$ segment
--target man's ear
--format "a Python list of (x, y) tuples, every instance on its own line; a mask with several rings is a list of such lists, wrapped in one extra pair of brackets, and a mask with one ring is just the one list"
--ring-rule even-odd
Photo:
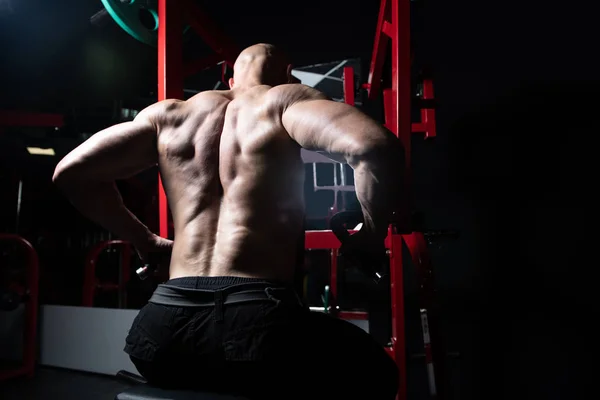
[(233, 76), (232, 78), (229, 78), (228, 82), (230, 90), (231, 89), (233, 89), (234, 85), (234, 81)]
[(287, 69), (287, 79), (288, 83), (292, 84), (297, 83), (301, 83), (301, 81), (292, 75), (291, 71), (292, 73), (293, 66), (292, 64), (288, 64)]

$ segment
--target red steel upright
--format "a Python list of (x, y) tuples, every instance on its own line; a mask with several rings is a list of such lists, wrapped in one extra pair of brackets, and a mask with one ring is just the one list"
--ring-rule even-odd
[[(410, 46), (411, 41), (410, 0), (381, 0), (376, 34), (367, 84), (364, 85), (367, 90), (369, 99), (374, 101), (381, 93), (381, 81), (387, 46), (391, 40), (391, 87), (383, 90), (385, 126), (398, 136), (405, 148), (406, 170), (405, 178), (406, 206), (401, 212), (407, 216), (412, 208), (411, 139), (412, 132), (422, 132), (426, 138), (436, 137), (435, 115), (433, 108), (426, 104), (421, 111), (421, 123), (412, 123), (411, 106), (411, 74), (412, 52)], [(394, 232), (391, 227), (388, 238), (389, 244), (392, 304), (392, 348), (388, 350), (398, 365), (400, 374), (399, 400), (406, 399), (406, 348), (404, 326), (405, 314), (404, 310), (402, 242), (406, 244), (416, 269), (419, 282), (422, 325), (431, 398), (440, 398), (439, 388), (443, 369), (438, 356), (435, 364), (432, 355), (432, 346), (435, 350), (436, 343), (431, 344), (430, 337), (439, 337), (438, 332), (434, 332), (435, 321), (428, 322), (428, 316), (432, 303), (432, 270), (423, 232), (415, 231)], [(426, 101), (433, 101), (433, 85), (431, 79), (426, 79), (423, 83), (422, 99)]]
[(343, 72), (343, 79), (344, 99), (344, 103), (354, 106), (355, 104), (354, 81), (354, 69), (351, 67), (344, 67)]
[[(169, 99), (183, 99), (182, 36), (182, 14), (178, 1), (158, 0), (158, 7), (159, 24), (158, 29), (158, 101)], [(165, 238), (169, 237), (168, 226), (168, 205), (161, 178), (159, 173), (159, 235)]]
[[(388, 44), (391, 40), (391, 88), (383, 89), (384, 103), (385, 126), (398, 136), (405, 148), (406, 168), (406, 188), (410, 188), (410, 171), (411, 159), (410, 155), (412, 127), (411, 114), (411, 84), (410, 13), (410, 0), (381, 0), (376, 33), (367, 84), (365, 86), (370, 100), (374, 100), (381, 95), (381, 82)], [(402, 250), (402, 237), (390, 227), (389, 236), (390, 240), (389, 246), (392, 311), (392, 347), (387, 350), (397, 363), (399, 371), (399, 387), (398, 400), (406, 399), (406, 356)]]

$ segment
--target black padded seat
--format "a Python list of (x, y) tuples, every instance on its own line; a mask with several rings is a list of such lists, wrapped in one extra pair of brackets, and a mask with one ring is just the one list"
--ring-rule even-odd
[(248, 400), (247, 398), (236, 396), (223, 394), (203, 392), (176, 390), (165, 390), (145, 385), (140, 385), (118, 394), (115, 398), (115, 400)]

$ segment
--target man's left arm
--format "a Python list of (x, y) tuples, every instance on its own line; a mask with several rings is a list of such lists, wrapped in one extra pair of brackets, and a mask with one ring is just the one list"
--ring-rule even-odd
[(137, 218), (126, 208), (115, 184), (116, 180), (130, 177), (157, 164), (158, 160), (157, 149), (157, 128), (151, 117), (151, 107), (139, 113), (135, 120), (115, 125), (97, 133), (72, 151), (60, 161), (55, 170), (53, 180), (64, 192), (73, 205), (85, 216), (121, 238), (131, 242), (141, 253), (157, 237)]

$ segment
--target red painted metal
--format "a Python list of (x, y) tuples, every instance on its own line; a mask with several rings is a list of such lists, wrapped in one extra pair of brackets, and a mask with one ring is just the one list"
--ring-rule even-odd
[(406, 150), (406, 165), (410, 167), (411, 131), (411, 63), (410, 34), (410, 0), (391, 0), (391, 19), (392, 29), (391, 41), (392, 39), (391, 54), (392, 76), (391, 83), (393, 92), (394, 104), (394, 110), (396, 119), (393, 131), (400, 139), (403, 143)]
[[(391, 39), (391, 87), (383, 90), (385, 126), (398, 136), (404, 145), (406, 162), (405, 187), (407, 195), (407, 209), (411, 208), (412, 196), (410, 192), (412, 180), (411, 175), (411, 132), (424, 132), (426, 138), (434, 137), (436, 133), (435, 118), (435, 110), (427, 108), (421, 110), (421, 122), (413, 124), (411, 118), (411, 64), (413, 55), (410, 45), (410, 0), (381, 0), (377, 27), (368, 81), (364, 86), (367, 90), (369, 99), (374, 100), (379, 96), (381, 89), (381, 80), (385, 58), (385, 50)], [(422, 233), (414, 232), (408, 235), (397, 235), (390, 232), (391, 240), (389, 244), (391, 268), (392, 310), (393, 337), (392, 348), (385, 349), (397, 362), (400, 373), (400, 384), (398, 400), (406, 400), (406, 355), (404, 325), (403, 269), (401, 251), (403, 238), (407, 244), (416, 266), (428, 277), (432, 276), (426, 244)], [(426, 79), (423, 83), (423, 100), (433, 100), (433, 85), (431, 80)], [(434, 289), (430, 286), (420, 287), (421, 296), (430, 300)], [(439, 361), (436, 365), (436, 379), (442, 379), (437, 370), (441, 368)], [(424, 262), (428, 266), (423, 268)]]
[(414, 232), (408, 235), (402, 235), (408, 249), (417, 274), (417, 280), (419, 287), (419, 303), (420, 309), (424, 311), (428, 321), (429, 332), (426, 339), (426, 332), (421, 332), (424, 336), (424, 345), (425, 353), (431, 352), (431, 359), (428, 363), (433, 364), (435, 381), (435, 385), (438, 389), (437, 398), (442, 398), (445, 386), (445, 375), (444, 360), (446, 351), (443, 345), (439, 323), (434, 307), (434, 293), (433, 270), (427, 246), (426, 240), (422, 232)]
[[(158, 31), (158, 100), (161, 101), (167, 99), (184, 99), (183, 89), (182, 50), (182, 14), (178, 1), (158, 0), (158, 7), (159, 24)], [(169, 237), (168, 220), (168, 204), (161, 177), (159, 173), (159, 235), (166, 238)]]
[(328, 230), (321, 231), (305, 231), (305, 249), (339, 249), (340, 245), (341, 245), (339, 241), (332, 231)]
[[(93, 307), (94, 303), (94, 299), (98, 291), (120, 291), (125, 298), (126, 289), (126, 285), (130, 278), (131, 258), (131, 246), (130, 242), (119, 240), (102, 241), (97, 244), (88, 252), (85, 263), (83, 290), (82, 291), (82, 306), (87, 307)], [(111, 282), (99, 282), (96, 276), (96, 269), (98, 258), (102, 252), (112, 246), (120, 247), (121, 263), (121, 280), (119, 283)]]
[[(435, 109), (430, 108), (426, 108), (421, 110), (421, 119), (423, 124), (425, 128), (423, 132), (425, 133), (425, 138), (432, 138), (436, 136), (436, 128)], [(434, 96), (433, 83), (431, 79), (425, 79), (423, 82), (423, 99), (428, 100), (433, 100)]]
[[(424, 133), (426, 139), (432, 138), (436, 136), (436, 130), (435, 109), (431, 108), (422, 108), (421, 111), (421, 123), (412, 123), (412, 133)], [(423, 84), (423, 100), (433, 100), (434, 98), (433, 83), (431, 79), (425, 79), (422, 84)]]
[(398, 0), (381, 0), (378, 18), (377, 29), (375, 34), (375, 38), (371, 61), (367, 84), (363, 85), (367, 88), (368, 97), (371, 101), (375, 99), (380, 95), (380, 90), (383, 64), (385, 60), (387, 45), (390, 37), (389, 32), (384, 32), (384, 26), (389, 18), (390, 12), (389, 1), (400, 1)]
[[(391, 358), (395, 360), (395, 356), (394, 349), (393, 347), (386, 347), (388, 346), (384, 347), (384, 348), (386, 352)], [(399, 400), (398, 398), (395, 400)]]
[(368, 320), (368, 313), (364, 312), (356, 311), (339, 311), (336, 315), (337, 318), (348, 320)]
[(337, 286), (338, 280), (337, 276), (338, 266), (338, 259), (339, 249), (331, 249), (330, 274), (330, 288), (334, 301), (337, 301), (338, 285)]
[[(394, 90), (390, 89), (383, 90), (384, 112), (384, 120), (385, 118), (384, 126), (396, 134), (397, 130), (397, 116), (395, 112), (396, 108), (396, 100), (394, 97)], [(407, 153), (411, 151), (406, 150)]]
[[(391, 39), (391, 87), (383, 90), (384, 102), (385, 126), (398, 136), (406, 149), (407, 186), (410, 190), (411, 144), (411, 132), (424, 132), (426, 138), (436, 137), (435, 110), (427, 108), (421, 110), (421, 122), (412, 124), (411, 119), (411, 89), (410, 74), (412, 55), (410, 44), (410, 0), (381, 0), (380, 9), (368, 81), (364, 86), (367, 90), (369, 99), (373, 100), (380, 95), (381, 87), (381, 80), (387, 45)], [(433, 83), (429, 78), (423, 81), (423, 99), (433, 100)]]
[(431, 347), (428, 312), (427, 309), (420, 309), (421, 319), (421, 323), (423, 339), (425, 354), (425, 359), (427, 370), (427, 374), (429, 383), (430, 395), (433, 398), (437, 398), (437, 387), (435, 371), (435, 365), (433, 361), (433, 353)]
[(353, 67), (344, 67), (343, 72), (343, 79), (344, 101), (345, 103), (354, 106), (355, 104), (354, 76), (354, 71)]
[(9, 127), (7, 126), (26, 127), (57, 127), (59, 128), (64, 126), (64, 119), (63, 115), (46, 113), (37, 113), (21, 111), (0, 111), (0, 126)]
[(31, 244), (26, 240), (18, 235), (10, 234), (0, 234), (0, 241), (9, 241), (18, 243), (27, 252), (26, 277), (26, 293), (28, 297), (25, 307), (25, 319), (23, 337), (23, 356), (22, 365), (14, 369), (0, 371), (0, 381), (6, 380), (15, 377), (22, 376), (33, 377), (37, 350), (37, 327), (39, 280), (39, 262), (37, 253)]
[[(335, 235), (331, 230), (310, 230), (305, 232), (305, 249), (340, 249), (340, 243)], [(390, 236), (386, 237), (384, 244), (387, 249), (390, 245)], [(358, 231), (352, 230), (347, 231), (351, 234), (355, 233)]]
[(391, 238), (389, 251), (390, 267), (391, 296), (392, 324), (392, 346), (390, 352), (398, 367), (399, 373), (399, 383), (398, 400), (406, 399), (406, 354), (405, 321), (404, 292), (403, 274), (404, 272), (402, 258), (402, 235), (394, 234), (392, 229), (390, 228), (387, 235)]

